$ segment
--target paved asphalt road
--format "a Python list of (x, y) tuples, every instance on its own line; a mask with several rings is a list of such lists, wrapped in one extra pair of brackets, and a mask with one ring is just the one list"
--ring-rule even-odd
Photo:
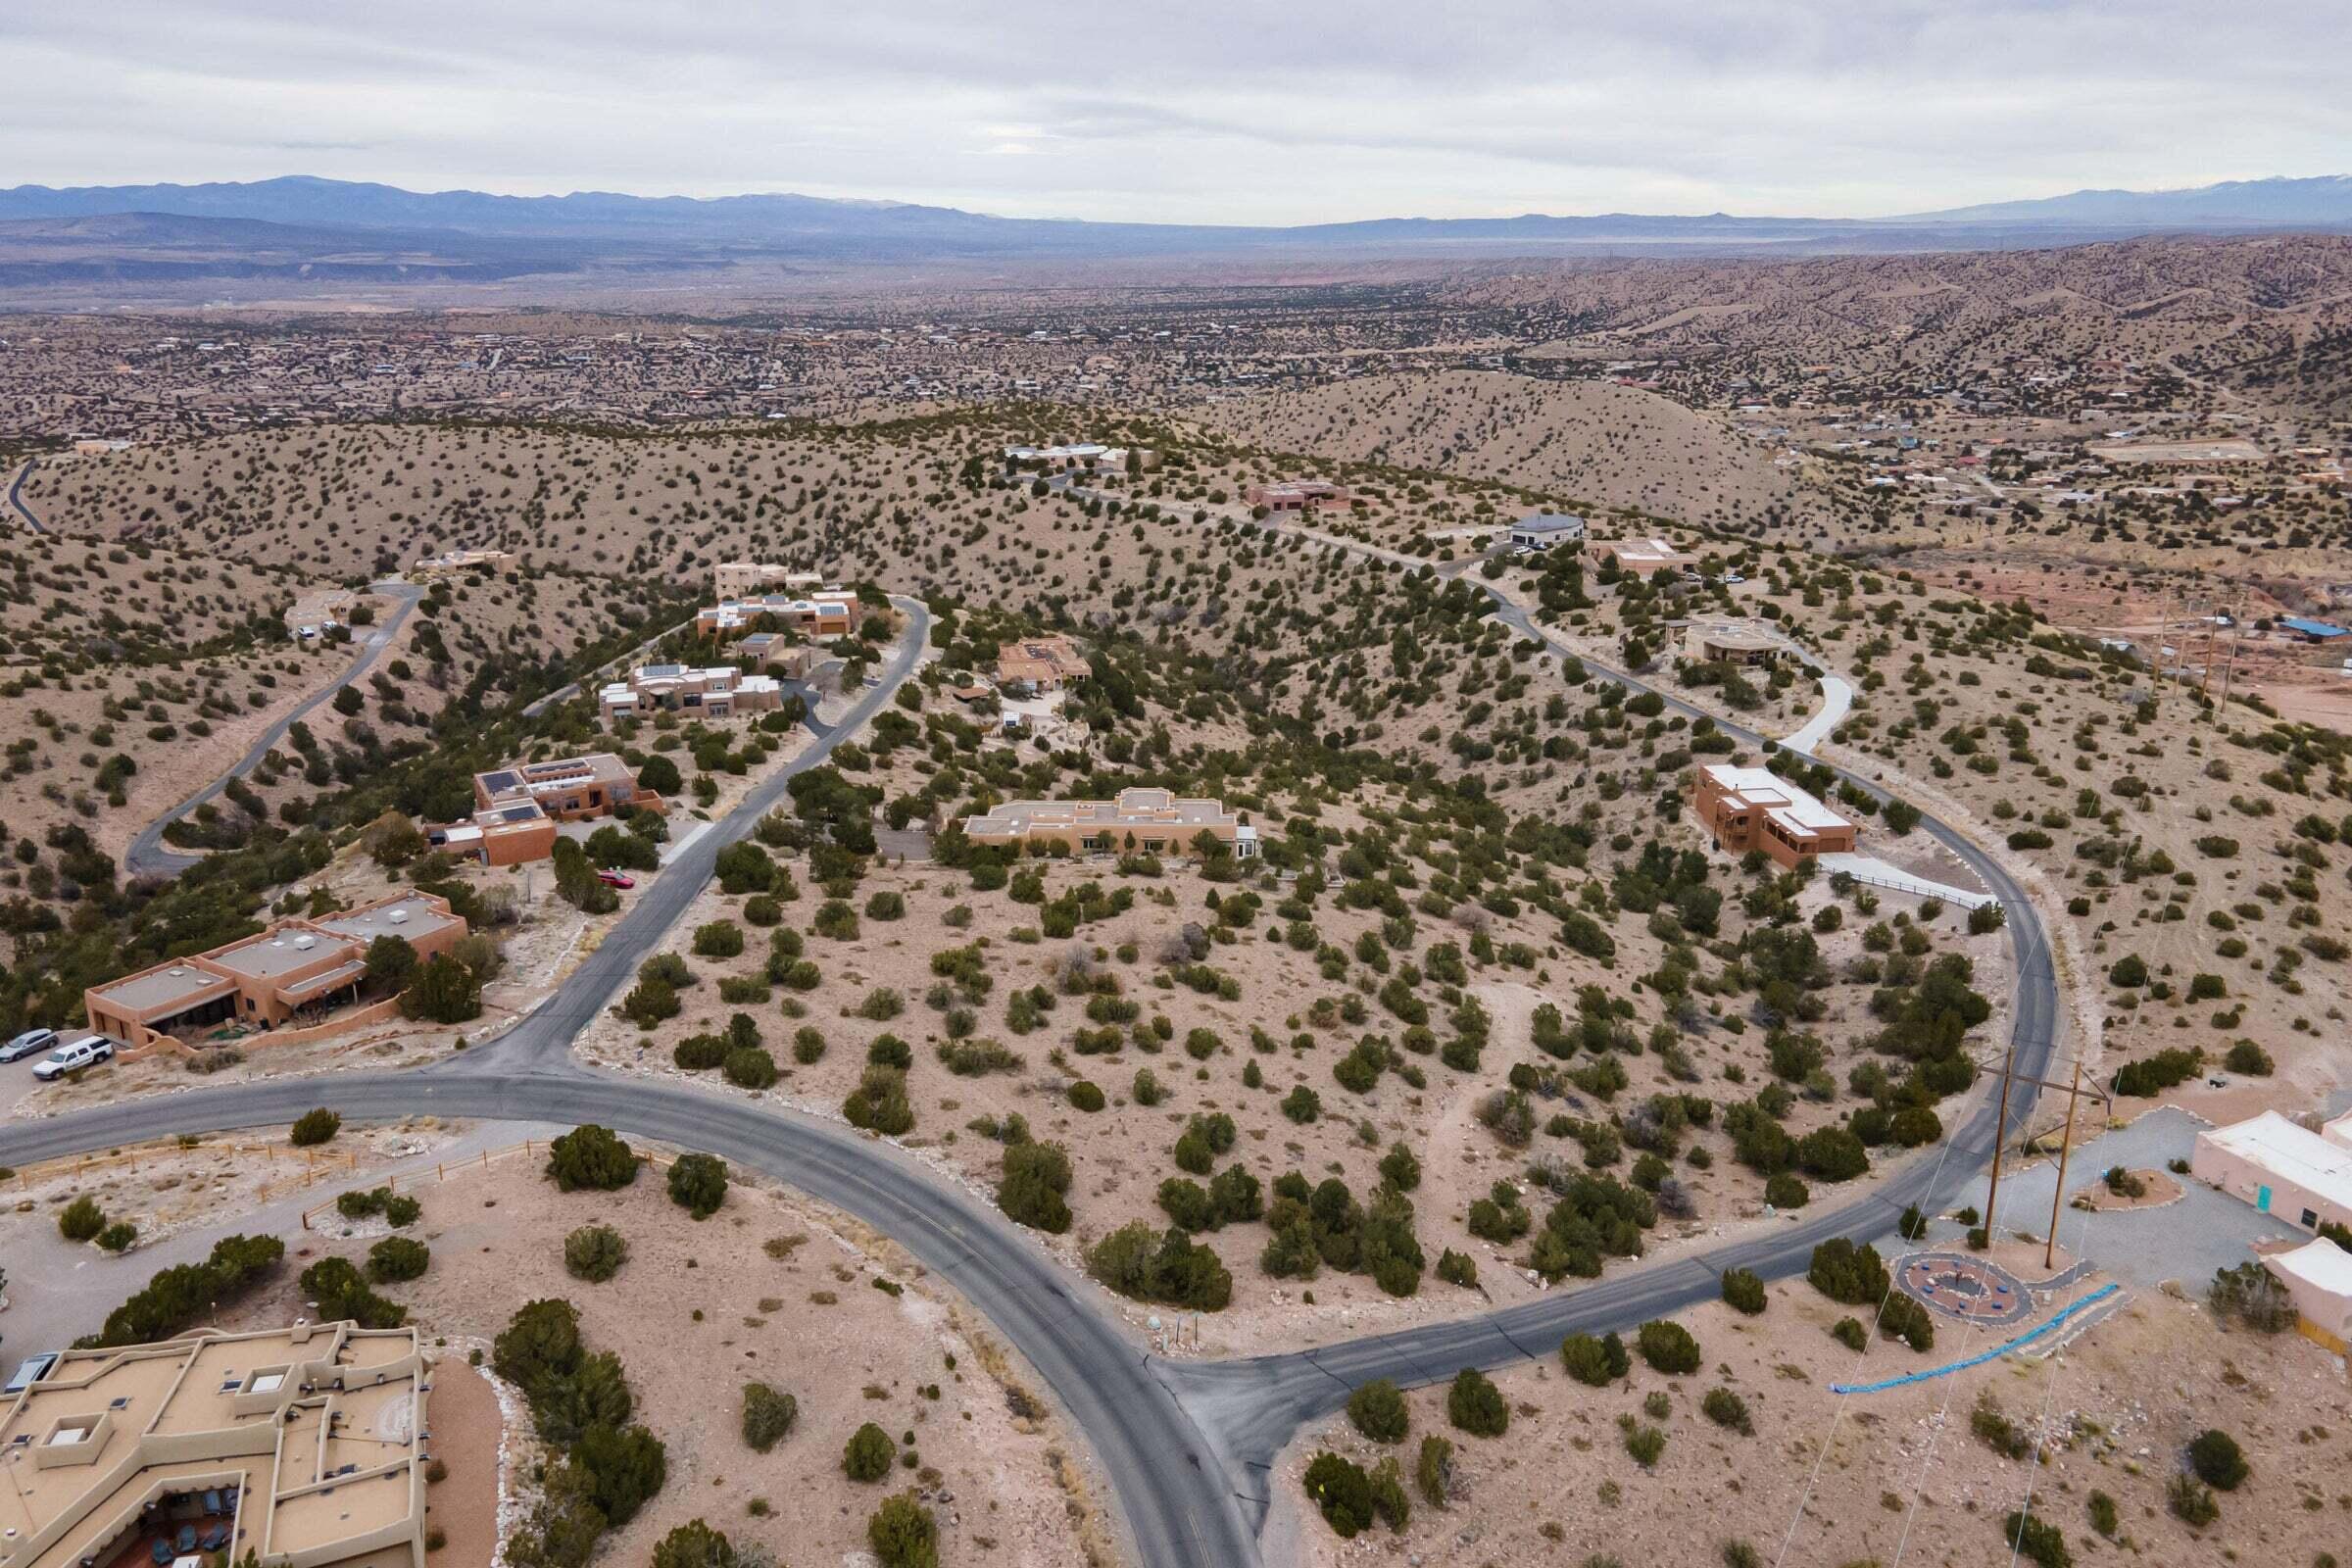
[(291, 726), (368, 671), (392, 641), (423, 591), (406, 582), (388, 581), (374, 584), (371, 591), (397, 601), (390, 617), (368, 630), (356, 658), (336, 680), (271, 724), (229, 771), (203, 787), (142, 829), (134, 838), (124, 855), (124, 868), (130, 876), (174, 875), (199, 863), (205, 857), (174, 852), (161, 847), (162, 834), (169, 825), (222, 792), (230, 780), (249, 774), (283, 738)]
[(37, 460), (27, 459), (16, 473), (9, 487), (7, 497), (8, 505), (34, 533), (42, 533), (46, 531), (38, 519), (22, 498), (21, 492), (24, 484), (33, 471)]
[[(1875, 1190), (1765, 1236), (1488, 1314), (1289, 1354), (1215, 1364), (1160, 1362), (1141, 1352), (1095, 1304), (1094, 1287), (1072, 1282), (1003, 1216), (923, 1172), (892, 1148), (812, 1120), (696, 1091), (593, 1074), (571, 1061), (568, 1042), (634, 972), (708, 877), (719, 847), (748, 832), (792, 772), (813, 764), (894, 694), (927, 634), (927, 617), (913, 605), (908, 648), (837, 728), (683, 854), (552, 1000), (496, 1042), (414, 1074), (348, 1073), (184, 1093), (0, 1129), (0, 1161), (15, 1164), (169, 1134), (283, 1122), (317, 1102), (361, 1118), (425, 1111), (464, 1117), (603, 1122), (636, 1134), (710, 1150), (801, 1188), (872, 1223), (961, 1289), (1042, 1374), (1092, 1443), (1107, 1473), (1142, 1561), (1153, 1568), (1224, 1568), (1257, 1561), (1269, 1465), (1299, 1424), (1338, 1408), (1352, 1386), (1379, 1376), (1418, 1385), (1550, 1352), (1571, 1328), (1624, 1328), (1716, 1295), (1721, 1270), (1743, 1265), (1771, 1279), (1802, 1272), (1814, 1245), (1833, 1236), (1885, 1237), (1904, 1202), (1938, 1205), (1989, 1158), (1995, 1110), (1987, 1101), (1952, 1132), (1948, 1152), (1890, 1172)], [(2056, 981), (2039, 922), (2022, 891), (1998, 864), (1932, 817), (1921, 825), (1965, 858), (2005, 902), (2019, 975), (2013, 1037), (2022, 1070), (2042, 1072), (2056, 1030)], [(1561, 651), (1517, 609), (1495, 598), (1501, 621)], [(2009, 1123), (2021, 1127), (2034, 1100), (2030, 1091), (2011, 1096)], [(1645, 684), (1585, 661), (1593, 673), (1644, 691)], [(1761, 748), (1765, 738), (1717, 719), (1728, 733)], [(1666, 705), (1691, 717), (1700, 710), (1662, 691)], [(1883, 802), (1887, 794), (1869, 779), (1843, 774)]]

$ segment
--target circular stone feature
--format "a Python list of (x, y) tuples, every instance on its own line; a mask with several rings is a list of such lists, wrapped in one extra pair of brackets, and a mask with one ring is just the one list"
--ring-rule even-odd
[(1905, 1294), (1939, 1313), (1961, 1320), (1990, 1325), (2018, 1322), (2034, 1314), (2034, 1303), (2029, 1289), (2009, 1272), (1983, 1258), (1949, 1252), (1922, 1252), (1900, 1259), (1895, 1266), (1895, 1284)]

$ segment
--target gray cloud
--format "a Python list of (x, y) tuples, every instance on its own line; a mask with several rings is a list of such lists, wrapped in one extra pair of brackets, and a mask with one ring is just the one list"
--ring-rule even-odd
[(1471, 0), (1450, 8), (1313, 0), (1077, 7), (1063, 0), (842, 5), (811, 0), (702, 0), (689, 8), (605, 0), (385, 0), (364, 8), (292, 0), (121, 0), (106, 7), (24, 7), (11, 21), (12, 91), (0, 100), (0, 134), (14, 178), (56, 184), (252, 178), (294, 172), (524, 193), (588, 188), (702, 194), (782, 189), (940, 202), (1009, 214), (1181, 220), (1313, 221), (1396, 214), (1717, 210), (1862, 216), (2103, 185), (2152, 186), (2344, 169), (2352, 112), (2335, 81), (2352, 19), (2339, 0), (2278, 0), (2253, 27), (2232, 24), (2204, 0), (1984, 0), (1962, 7), (1923, 0), (1663, 0), (1643, 6), (1565, 0)]

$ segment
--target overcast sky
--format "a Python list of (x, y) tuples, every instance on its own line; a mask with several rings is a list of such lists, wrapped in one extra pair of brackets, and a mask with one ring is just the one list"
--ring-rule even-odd
[(129, 0), (54, 4), (9, 6), (0, 178), (53, 185), (264, 178), (288, 172), (524, 195), (590, 188), (701, 196), (771, 190), (930, 202), (1015, 216), (1287, 223), (1376, 217), (1637, 212), (1876, 216), (2099, 186), (2161, 187), (2265, 175), (2343, 172), (2352, 162), (2352, 96), (2342, 84), (2352, 7), (2343, 0), (2276, 0), (2240, 11), (2205, 0), (1191, 0), (1078, 6), (1058, 0)]

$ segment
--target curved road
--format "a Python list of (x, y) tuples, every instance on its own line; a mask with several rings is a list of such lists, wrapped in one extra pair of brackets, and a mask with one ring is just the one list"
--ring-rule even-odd
[(249, 774), (287, 733), (290, 727), (369, 670), (395, 636), (423, 592), (420, 588), (404, 582), (388, 581), (371, 584), (371, 592), (396, 600), (394, 612), (360, 643), (360, 652), (341, 675), (271, 724), (237, 762), (226, 772), (182, 801), (141, 830), (124, 853), (124, 867), (131, 876), (175, 875), (201, 862), (203, 856), (175, 852), (160, 847), (164, 830), (188, 812), (220, 794), (231, 780)]
[[(1948, 1159), (1916, 1158), (1863, 1195), (1767, 1235), (1492, 1313), (1294, 1353), (1213, 1364), (1165, 1362), (1144, 1354), (1026, 1234), (888, 1146), (814, 1120), (710, 1094), (590, 1072), (570, 1059), (569, 1041), (619, 990), (710, 876), (718, 849), (747, 833), (793, 774), (823, 760), (837, 738), (862, 725), (907, 676), (927, 637), (928, 614), (904, 600), (911, 619), (906, 648), (838, 727), (686, 850), (548, 1003), (495, 1042), (412, 1074), (344, 1073), (183, 1093), (0, 1128), (0, 1160), (14, 1165), (170, 1134), (279, 1123), (319, 1102), (363, 1119), (429, 1111), (460, 1117), (606, 1123), (635, 1134), (709, 1150), (797, 1186), (872, 1223), (964, 1292), (1046, 1379), (1088, 1438), (1109, 1478), (1142, 1561), (1155, 1568), (1224, 1568), (1257, 1561), (1269, 1466), (1299, 1425), (1339, 1408), (1353, 1386), (1381, 1376), (1413, 1386), (1550, 1352), (1570, 1329), (1623, 1328), (1716, 1296), (1722, 1269), (1743, 1265), (1770, 1279), (1801, 1273), (1820, 1240), (1886, 1236), (1904, 1202), (1940, 1207), (1990, 1158), (1996, 1110), (1987, 1100), (1952, 1132)], [(2019, 976), (2012, 1034), (2021, 1070), (2039, 1075), (2054, 1046), (2056, 979), (2040, 924), (2023, 891), (1993, 859), (1931, 817), (1921, 826), (1965, 858), (2005, 904)], [(1491, 588), (1501, 621), (1561, 655), (1568, 653)], [(2009, 1128), (2022, 1126), (2035, 1098), (2029, 1088), (2011, 1095)], [(1587, 669), (1638, 691), (1655, 688), (1585, 660)], [(1873, 780), (1834, 769), (1883, 802), (1891, 797)], [(1716, 718), (1727, 733), (1760, 748), (1766, 738)], [(1663, 691), (1665, 704), (1688, 716), (1712, 716)]]
[(40, 534), (46, 531), (37, 517), (22, 498), (22, 487), (33, 471), (37, 460), (27, 458), (13, 478), (7, 493), (8, 505), (35, 534)]

